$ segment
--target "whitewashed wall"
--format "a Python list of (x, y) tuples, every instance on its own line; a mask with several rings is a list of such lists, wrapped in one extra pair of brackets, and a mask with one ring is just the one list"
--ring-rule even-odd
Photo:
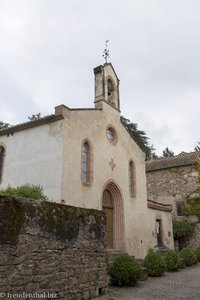
[(13, 133), (13, 135), (0, 137), (0, 145), (2, 144), (5, 148), (5, 156), (2, 180), (0, 187), (6, 188), (9, 184), (14, 187), (27, 183), (43, 186), (45, 194), (51, 199), (56, 201), (60, 201), (61, 193), (63, 145), (63, 131), (62, 127), (63, 121), (58, 121), (47, 124)]
[(156, 219), (162, 220), (161, 221), (161, 230), (162, 240), (163, 246), (173, 250), (174, 248), (173, 230), (172, 225), (172, 213), (170, 212), (162, 211), (154, 209), (149, 208), (148, 211), (148, 241), (147, 239), (148, 250), (153, 249), (157, 244), (157, 240), (156, 223)]

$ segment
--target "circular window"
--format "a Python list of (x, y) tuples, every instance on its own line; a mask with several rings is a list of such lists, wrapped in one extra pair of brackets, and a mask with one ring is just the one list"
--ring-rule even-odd
[(116, 132), (114, 128), (109, 126), (106, 131), (106, 134), (108, 139), (110, 143), (116, 144), (117, 142), (117, 136)]

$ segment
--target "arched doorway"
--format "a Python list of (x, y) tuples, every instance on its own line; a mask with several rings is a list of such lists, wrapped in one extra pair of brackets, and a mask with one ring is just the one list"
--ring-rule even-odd
[(102, 200), (102, 208), (106, 215), (106, 234), (107, 248), (110, 249), (124, 250), (124, 223), (123, 206), (121, 194), (119, 189), (115, 183), (113, 182), (109, 182), (105, 187), (103, 191)]

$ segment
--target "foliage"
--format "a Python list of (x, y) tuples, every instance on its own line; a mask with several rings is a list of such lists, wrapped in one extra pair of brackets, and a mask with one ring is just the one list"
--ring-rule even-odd
[(153, 145), (149, 145), (148, 139), (149, 141), (149, 139), (144, 131), (138, 129), (138, 124), (136, 123), (131, 123), (130, 120), (127, 119), (122, 116), (121, 117), (121, 122), (125, 128), (126, 128), (130, 135), (133, 139), (138, 145), (146, 154), (146, 158), (149, 159), (154, 157), (155, 158), (156, 156)]
[(132, 257), (128, 255), (121, 255), (115, 260), (110, 269), (111, 282), (115, 285), (123, 286), (124, 285), (131, 286), (135, 284), (136, 284), (140, 277), (141, 273), (141, 268), (138, 262)]
[(173, 157), (175, 155), (174, 152), (167, 147), (163, 150), (163, 155), (161, 156), (166, 157)]
[(8, 123), (6, 123), (2, 121), (0, 121), (0, 129), (5, 129), (10, 127), (10, 124)]
[(196, 256), (198, 261), (200, 262), (200, 247), (198, 247), (193, 250), (193, 251)]
[[(199, 182), (200, 180), (200, 156), (197, 160), (196, 164), (197, 168), (198, 176)], [(200, 187), (199, 189), (199, 194), (200, 192)]]
[(180, 265), (180, 260), (178, 255), (175, 251), (171, 250), (170, 250), (165, 253), (164, 258), (166, 269), (168, 271), (177, 271)]
[(196, 196), (198, 197), (189, 197), (188, 196), (185, 210), (185, 214), (188, 215), (193, 215), (197, 216), (199, 223), (200, 221), (200, 196)]
[(48, 200), (47, 196), (45, 196), (43, 192), (43, 188), (39, 185), (23, 184), (25, 185), (18, 186), (15, 188), (8, 186), (7, 188), (3, 189), (0, 190), (0, 195), (8, 195), (18, 197), (28, 198), (31, 199)]
[(28, 117), (29, 120), (32, 121), (37, 120), (42, 118), (40, 117), (42, 117), (40, 112), (36, 114), (32, 114), (34, 115)]
[(170, 171), (168, 172), (177, 173), (175, 174), (181, 173), (181, 170), (177, 167), (173, 167), (168, 169)]
[(165, 268), (165, 263), (163, 257), (161, 257), (158, 253), (152, 252), (151, 252), (146, 255), (143, 264), (145, 268), (146, 266), (149, 277), (150, 276), (162, 276), (164, 274)]
[(191, 223), (186, 220), (179, 221), (177, 220), (173, 220), (173, 234), (175, 239), (180, 239), (184, 238), (188, 236), (193, 232), (195, 225), (195, 223)]
[(192, 251), (187, 248), (183, 248), (179, 253), (180, 258), (185, 262), (186, 266), (191, 266), (195, 264), (196, 264), (197, 260), (196, 256)]
[(160, 157), (155, 153), (154, 149), (155, 150), (153, 146), (152, 144), (151, 149), (150, 157), (147, 158), (150, 159), (157, 159)]
[(196, 151), (200, 151), (200, 142), (197, 142), (197, 144), (194, 149)]
[(186, 266), (185, 262), (179, 255), (178, 253), (179, 261), (179, 269), (184, 269)]

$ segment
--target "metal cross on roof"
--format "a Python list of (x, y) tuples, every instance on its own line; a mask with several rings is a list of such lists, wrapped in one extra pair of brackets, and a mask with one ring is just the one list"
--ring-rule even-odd
[(108, 59), (110, 56), (109, 55), (108, 44), (109, 40), (106, 40), (106, 47), (103, 52), (103, 55), (102, 56), (104, 57), (106, 64), (108, 60)]

